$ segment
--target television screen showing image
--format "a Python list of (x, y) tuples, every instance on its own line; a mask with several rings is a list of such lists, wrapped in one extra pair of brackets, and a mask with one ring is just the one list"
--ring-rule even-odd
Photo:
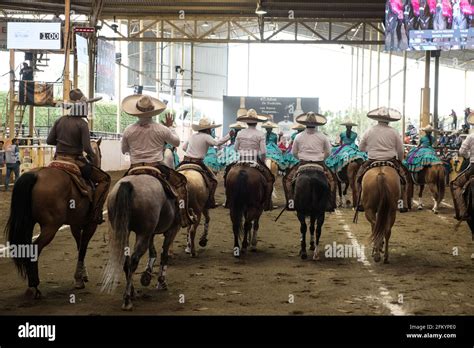
[(437, 50), (470, 49), (474, 48), (474, 0), (387, 0), (385, 11), (385, 50)]

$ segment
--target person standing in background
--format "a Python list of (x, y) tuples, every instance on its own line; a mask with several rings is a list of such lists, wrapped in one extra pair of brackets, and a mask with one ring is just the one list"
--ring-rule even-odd
[(470, 124), (468, 122), (468, 116), (469, 116), (471, 112), (470, 107), (466, 107), (466, 109), (464, 111), (465, 116), (464, 120), (464, 124), (467, 129), (470, 129)]
[(3, 181), (3, 168), (5, 164), (5, 152), (3, 148), (4, 146), (4, 141), (0, 141), (0, 183), (4, 182)]
[(453, 108), (450, 115), (453, 118), (452, 123), (452, 130), (456, 130), (457, 128), (457, 115)]
[(6, 172), (5, 185), (5, 191), (8, 191), (10, 178), (12, 171), (15, 177), (14, 181), (15, 183), (20, 174), (20, 161), (19, 156), (18, 139), (15, 138), (10, 145), (6, 146), (5, 151)]

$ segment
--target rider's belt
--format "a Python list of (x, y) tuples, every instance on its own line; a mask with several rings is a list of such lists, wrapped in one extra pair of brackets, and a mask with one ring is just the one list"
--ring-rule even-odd
[(144, 162), (141, 162), (137, 163), (131, 164), (130, 168), (140, 167), (145, 166), (155, 167), (159, 165), (161, 163), (159, 162), (152, 162), (148, 163)]
[(203, 161), (204, 160), (200, 158), (196, 158), (185, 156), (184, 157), (183, 161), (185, 162), (202, 163)]

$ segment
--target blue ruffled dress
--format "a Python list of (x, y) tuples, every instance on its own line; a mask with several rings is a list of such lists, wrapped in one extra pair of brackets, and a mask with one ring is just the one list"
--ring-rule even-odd
[(358, 147), (355, 143), (357, 136), (356, 132), (351, 131), (349, 137), (347, 136), (347, 132), (343, 132), (339, 135), (342, 143), (341, 145), (332, 149), (332, 154), (324, 161), (330, 170), (336, 173), (342, 170), (345, 166), (354, 161), (360, 159), (364, 161), (368, 159), (367, 153), (360, 151)]
[(420, 139), (420, 143), (418, 147), (411, 149), (407, 155), (403, 163), (408, 169), (411, 172), (415, 173), (421, 171), (424, 167), (433, 165), (442, 164), (441, 159), (437, 156), (435, 151), (432, 146), (432, 139), (425, 135)]

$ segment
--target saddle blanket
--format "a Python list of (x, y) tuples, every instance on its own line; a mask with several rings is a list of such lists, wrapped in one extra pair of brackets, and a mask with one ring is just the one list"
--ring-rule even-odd
[(49, 168), (53, 168), (61, 170), (65, 172), (69, 175), (81, 194), (88, 197), (92, 203), (92, 192), (93, 190), (91, 186), (87, 184), (87, 183), (82, 176), (80, 169), (78, 165), (72, 162), (60, 160), (53, 160), (48, 166)]

